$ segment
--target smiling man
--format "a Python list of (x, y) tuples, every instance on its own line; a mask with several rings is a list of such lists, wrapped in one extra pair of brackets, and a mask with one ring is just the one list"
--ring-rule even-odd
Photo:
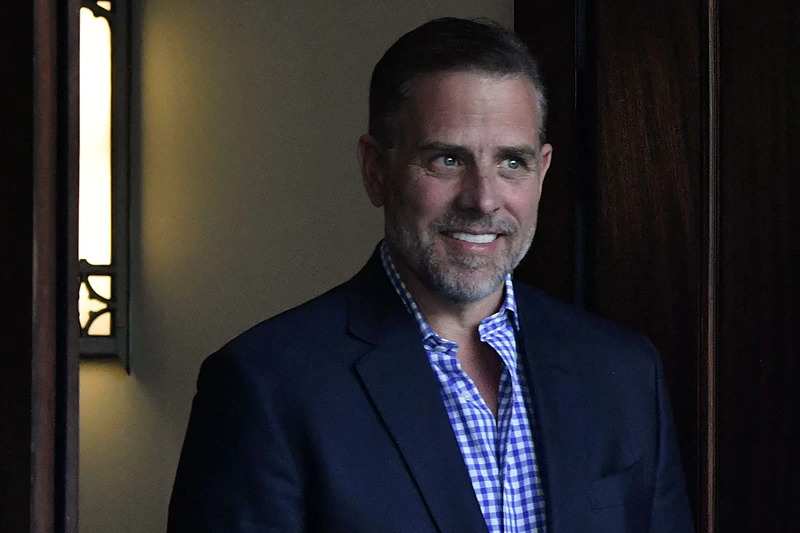
[(370, 88), (370, 125), (358, 144), (364, 185), (372, 203), (385, 211), (385, 237), (366, 266), (350, 281), (303, 305), (257, 325), (208, 358), (202, 368), (170, 506), (169, 532), (255, 532), (442, 533), (619, 532), (683, 533), (693, 531), (660, 361), (644, 337), (576, 311), (512, 280), (512, 271), (528, 251), (535, 232), (538, 204), (553, 148), (544, 142), (546, 103), (536, 61), (514, 34), (490, 23), (440, 18), (407, 33), (390, 48), (375, 67)]

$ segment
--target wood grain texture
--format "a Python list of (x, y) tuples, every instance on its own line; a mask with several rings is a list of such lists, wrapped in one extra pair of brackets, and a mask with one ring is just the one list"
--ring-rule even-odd
[(57, 346), (56, 379), (57, 383), (56, 426), (59, 430), (56, 436), (56, 480), (55, 521), (56, 531), (66, 533), (78, 533), (79, 397), (79, 354), (78, 343), (79, 317), (77, 311), (79, 273), (76, 259), (78, 255), (78, 205), (79, 117), (80, 0), (66, 0), (58, 3), (58, 107), (57, 128), (58, 160), (56, 237), (57, 241), (57, 310)]
[(516, 276), (566, 301), (572, 302), (575, 294), (574, 265), (575, 232), (573, 219), (575, 207), (576, 169), (575, 144), (577, 122), (574, 105), (576, 71), (574, 14), (576, 4), (571, 1), (515, 2), (515, 29), (539, 60), (546, 87), (550, 110), (547, 126), (547, 140), (554, 148), (552, 163), (544, 183), (536, 235), (531, 250), (516, 271)]
[(0, 49), (0, 80), (10, 80), (13, 73), (18, 83), (0, 83), (0, 151), (3, 155), (3, 177), (0, 181), (0, 240), (6, 253), (0, 264), (0, 308), (0, 331), (4, 337), (0, 356), (0, 482), (0, 532), (28, 532), (31, 518), (30, 492), (32, 456), (30, 442), (33, 421), (30, 407), (31, 387), (32, 296), (31, 269), (33, 257), (33, 219), (31, 211), (33, 203), (33, 187), (30, 178), (33, 173), (33, 131), (31, 118), (33, 102), (33, 20), (30, 4), (10, 3), (0, 19), (0, 33), (3, 37), (3, 45)]
[(706, 192), (704, 200), (704, 219), (703, 274), (704, 286), (701, 292), (701, 334), (698, 392), (698, 486), (700, 493), (698, 497), (697, 530), (706, 533), (718, 532), (716, 519), (717, 499), (716, 454), (717, 436), (717, 407), (718, 329), (719, 275), (719, 57), (719, 33), (718, 0), (708, 0), (703, 19), (703, 40), (706, 44), (704, 87), (705, 101), (703, 112), (707, 125), (707, 138), (705, 160)]
[(718, 429), (717, 470), (719, 531), (786, 533), (800, 531), (800, 454), (800, 405), (796, 388), (800, 369), (800, 252), (799, 248), (800, 174), (800, 109), (798, 3), (793, 0), (780, 0), (766, 3), (747, 0), (734, 4), (720, 3), (720, 232), (720, 304), (718, 386)]
[(698, 494), (698, 394), (701, 329), (700, 309), (703, 298), (703, 245), (705, 177), (704, 170), (705, 125), (701, 113), (703, 103), (701, 59), (707, 51), (700, 45), (702, 5), (698, 2), (664, 1), (648, 3), (620, 0), (602, 0), (594, 3), (594, 44), (597, 129), (594, 133), (596, 165), (596, 219), (594, 312), (647, 334), (658, 348), (664, 363), (691, 502), (697, 512)]
[[(63, 88), (60, 66), (63, 60), (61, 43), (62, 29), (55, 4), (46, 0), (37, 0), (31, 3), (11, 3), (0, 20), (0, 33), (5, 37), (0, 57), (0, 133), (0, 151), (3, 155), (4, 180), (0, 180), (0, 235), (6, 255), (0, 265), (0, 299), (5, 303), (0, 311), (0, 326), (4, 340), (0, 363), (0, 460), (0, 532), (45, 533), (68, 531), (62, 518), (65, 507), (64, 488), (68, 474), (77, 482), (77, 470), (67, 466), (66, 445), (69, 438), (77, 461), (77, 433), (72, 437), (65, 435), (64, 377), (69, 353), (69, 330), (76, 314), (77, 280), (63, 261), (75, 261), (75, 250), (66, 246), (65, 236), (76, 228), (65, 229), (60, 223), (72, 208), (65, 204), (65, 161), (69, 159), (77, 169), (76, 150), (69, 158), (61, 149), (70, 139), (59, 134), (63, 102), (67, 95)], [(77, 387), (74, 387), (70, 414), (77, 417)], [(65, 287), (75, 287), (71, 293)]]
[(57, 106), (58, 98), (57, 61), (57, 12), (48, 0), (34, 0), (33, 5), (34, 26), (33, 155), (33, 206), (32, 262), (30, 276), (33, 286), (31, 319), (33, 323), (30, 357), (32, 376), (31, 402), (32, 422), (30, 441), (32, 449), (31, 520), (30, 532), (49, 533), (55, 530), (56, 469), (57, 455), (56, 399), (58, 383), (56, 374), (57, 340), (56, 308), (57, 302), (56, 228), (58, 163), (57, 158)]
[[(647, 334), (661, 351), (669, 385), (692, 506), (699, 511), (700, 381), (704, 329), (701, 307), (705, 303), (708, 172), (706, 157), (708, 138), (704, 77), (707, 42), (702, 42), (705, 3), (670, 0), (646, 3), (627, 0), (515, 2), (516, 28), (541, 58), (550, 85), (551, 108), (550, 133), (556, 151), (549, 181), (557, 184), (543, 194), (539, 228), (534, 247), (517, 276), (565, 297), (571, 289), (578, 303), (599, 314)], [(567, 154), (558, 143), (567, 143)]]
[[(662, 0), (646, 3), (624, 0), (587, 1), (585, 70), (593, 79), (581, 84), (581, 61), (552, 59), (551, 71), (574, 68), (574, 78), (555, 73), (561, 91), (575, 90), (576, 101), (554, 98), (552, 125), (573, 136), (571, 178), (578, 187), (558, 189), (548, 200), (587, 209), (586, 227), (559, 234), (557, 226), (544, 229), (541, 242), (558, 251), (559, 243), (572, 243), (577, 263), (594, 275), (585, 280), (573, 274), (572, 285), (583, 284), (589, 309), (649, 335), (663, 355), (690, 493), (703, 532), (800, 532), (800, 453), (800, 402), (794, 388), (800, 373), (800, 51), (800, 4), (792, 0), (727, 2)], [(578, 34), (582, 2), (560, 5), (517, 2), (518, 28), (523, 29), (538, 21), (535, 42), (565, 51), (563, 21), (569, 19)], [(525, 273), (535, 282), (554, 279), (570, 266), (565, 253), (534, 258), (536, 269)], [(591, 249), (580, 257), (581, 231)], [(568, 118), (566, 127), (554, 125), (559, 116)], [(563, 17), (562, 21), (543, 20), (541, 15)], [(581, 106), (581, 93), (594, 101)]]

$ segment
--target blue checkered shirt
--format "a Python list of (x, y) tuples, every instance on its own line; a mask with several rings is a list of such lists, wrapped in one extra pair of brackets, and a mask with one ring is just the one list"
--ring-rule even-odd
[(482, 321), (479, 326), (480, 340), (490, 345), (499, 355), (503, 363), (499, 387), (497, 419), (481, 397), (475, 384), (463, 370), (456, 356), (458, 345), (439, 336), (429, 325), (393, 265), (386, 244), (382, 241), (380, 251), (384, 268), (396, 291), (418, 324), (424, 348), (440, 385), (440, 392), (467, 468), (479, 504), (490, 533), (545, 533), (544, 497), (533, 444), (531, 396), (524, 375), (521, 358), (517, 357), (515, 331), (519, 329), (516, 304), (510, 274), (505, 281), (505, 297), (500, 310)]

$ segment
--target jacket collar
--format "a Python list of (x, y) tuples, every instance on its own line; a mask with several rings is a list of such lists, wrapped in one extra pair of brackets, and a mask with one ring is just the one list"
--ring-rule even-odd
[(419, 330), (412, 316), (408, 313), (385, 274), (376, 252), (351, 284), (348, 332), (352, 335), (374, 346), (356, 362), (355, 368), (370, 398), (404, 460), (434, 522), (439, 531), (488, 532), (457, 442), (439, 391), (439, 385), (422, 346)]
[(577, 358), (581, 355), (574, 352), (574, 341), (566, 337), (562, 327), (554, 323), (553, 317), (562, 314), (554, 307), (559, 305), (528, 287), (518, 285), (517, 298), (520, 313), (521, 329), (518, 338), (518, 351), (525, 356), (527, 376), (533, 399), (535, 444), (538, 462), (544, 485), (548, 533), (559, 533), (585, 530), (584, 500), (587, 488), (588, 452), (591, 448), (590, 428)]

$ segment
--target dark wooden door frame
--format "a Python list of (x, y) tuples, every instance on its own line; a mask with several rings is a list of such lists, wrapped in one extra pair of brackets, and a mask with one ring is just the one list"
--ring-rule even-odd
[(26, 533), (77, 532), (77, 476), (78, 454), (77, 253), (78, 45), (79, 1), (36, 0), (32, 3), (12, 2), (5, 6), (0, 28), (4, 43), (0, 51), (0, 144), (3, 177), (0, 181), (0, 238), (4, 254), (0, 264), (0, 327), (3, 337), (0, 370), (0, 531)]
[[(554, 159), (544, 189), (536, 240), (517, 275), (572, 303), (648, 333), (662, 352), (681, 439), (687, 482), (699, 531), (715, 532), (714, 449), (716, 304), (717, 158), (716, 0), (702, 0), (679, 8), (668, 2), (651, 5), (621, 1), (564, 0), (519, 1), (515, 2), (515, 28), (540, 58), (550, 100), (549, 139), (555, 145)], [(643, 152), (657, 165), (672, 167), (673, 182), (662, 181), (664, 173), (654, 174), (653, 188), (641, 187), (639, 177), (646, 174)], [(661, 238), (659, 229), (670, 226), (691, 229), (675, 245)], [(661, 150), (642, 144), (641, 132), (651, 126)], [(683, 300), (672, 295), (670, 285), (686, 286)], [(684, 48), (684, 58), (668, 49), (671, 39)], [(659, 82), (672, 85), (668, 94), (647, 85)], [(682, 77), (679, 85), (669, 69), (674, 68)], [(645, 264), (652, 272), (637, 276)], [(636, 138), (625, 141), (628, 128)], [(679, 118), (662, 118), (671, 113)]]
[[(580, 0), (515, 1), (516, 29), (541, 59), (550, 101), (549, 139), (555, 144), (555, 158), (544, 189), (536, 240), (518, 275), (579, 306), (648, 332), (662, 351), (679, 429), (689, 491), (700, 532), (714, 532), (714, 392), (716, 271), (717, 183), (716, 27), (715, 0), (699, 3), (709, 10), (705, 16), (689, 7), (677, 10), (669, 2), (643, 8), (624, 2)], [(648, 153), (655, 165), (672, 166), (679, 185), (659, 183), (665, 173), (655, 174), (654, 192), (644, 189), (638, 179), (645, 167), (640, 157), (624, 158), (625, 151)], [(624, 142), (627, 127), (636, 132), (647, 128), (651, 121), (657, 141), (670, 149), (658, 152), (650, 146), (636, 144), (641, 138)], [(675, 246), (659, 237), (659, 229), (679, 220), (693, 231)], [(647, 42), (649, 32), (655, 32), (654, 42), (678, 41), (690, 57), (677, 58)], [(648, 249), (656, 259), (649, 265), (652, 273), (637, 277), (626, 260), (626, 255), (642, 264), (642, 252)], [(655, 277), (663, 284), (649, 293), (660, 302), (651, 306), (630, 293), (644, 292)], [(671, 297), (669, 284), (687, 284), (684, 301)], [(673, 84), (671, 96), (646, 86), (657, 81)], [(683, 116), (670, 120), (654, 120), (652, 109)], [(678, 68), (684, 80), (681, 86), (670, 79), (669, 68)], [(669, 202), (673, 204), (654, 214), (648, 206)], [(634, 48), (635, 43), (652, 48), (648, 53)], [(697, 129), (680, 124), (680, 119), (698, 125)], [(619, 227), (624, 220), (639, 229)], [(675, 316), (691, 316), (681, 323)], [(637, 322), (631, 315), (646, 317)], [(692, 132), (684, 136), (681, 127)]]
[(657, 3), (628, 0), (516, 0), (515, 27), (540, 58), (550, 100), (549, 137), (555, 148), (553, 162), (545, 182), (536, 241), (516, 274), (567, 300), (649, 335), (662, 354), (698, 532), (794, 532), (800, 530), (800, 457), (796, 452), (800, 426), (796, 389), (800, 343), (800, 208), (800, 4), (794, 0), (720, 2), (716, 0), (665, 0)]
[[(687, 480), (699, 531), (715, 532), (714, 438), (717, 229), (717, 61), (716, 0), (698, 1), (708, 13), (666, 3), (650, 6), (623, 1), (561, 0), (531, 2), (515, 1), (515, 28), (540, 58), (550, 100), (549, 139), (555, 145), (554, 161), (545, 183), (537, 234), (532, 250), (516, 273), (565, 300), (649, 333), (662, 351), (680, 431)], [(628, 269), (625, 254), (640, 255), (652, 241), (653, 275), (627, 278), (646, 290), (650, 277), (659, 278), (663, 285), (650, 292), (664, 307), (647, 310), (646, 303), (629, 293), (640, 292), (609, 272)], [(635, 180), (645, 166), (635, 156), (626, 167), (624, 151), (648, 153), (656, 165), (672, 165), (684, 191), (656, 182), (657, 192), (645, 191)], [(670, 131), (653, 130), (658, 142), (672, 149), (658, 153), (638, 138), (623, 142), (626, 127), (638, 132), (652, 115), (652, 109), (671, 111), (697, 126), (686, 139), (677, 120), (653, 120), (652, 128), (669, 127)], [(675, 224), (679, 219), (694, 232), (675, 247), (657, 237), (659, 225)], [(677, 60), (667, 52), (654, 51), (647, 32), (657, 33), (651, 40), (664, 43), (670, 37), (682, 44), (688, 57)], [(675, 283), (687, 282), (686, 303), (664, 294)], [(657, 81), (673, 84), (671, 97), (646, 86)], [(647, 206), (661, 201), (683, 204), (652, 214)], [(670, 80), (668, 72), (673, 65), (683, 77), (683, 86)], [(688, 325), (673, 319), (684, 312), (696, 314)], [(640, 227), (619, 229), (619, 222), (629, 218), (629, 223)], [(636, 45), (651, 46), (650, 54), (636, 49)], [(637, 312), (646, 317), (637, 323), (630, 317)], [(637, 246), (616, 241), (641, 240)], [(680, 332), (681, 339), (663, 330)], [(620, 172), (608, 171), (618, 163)]]

